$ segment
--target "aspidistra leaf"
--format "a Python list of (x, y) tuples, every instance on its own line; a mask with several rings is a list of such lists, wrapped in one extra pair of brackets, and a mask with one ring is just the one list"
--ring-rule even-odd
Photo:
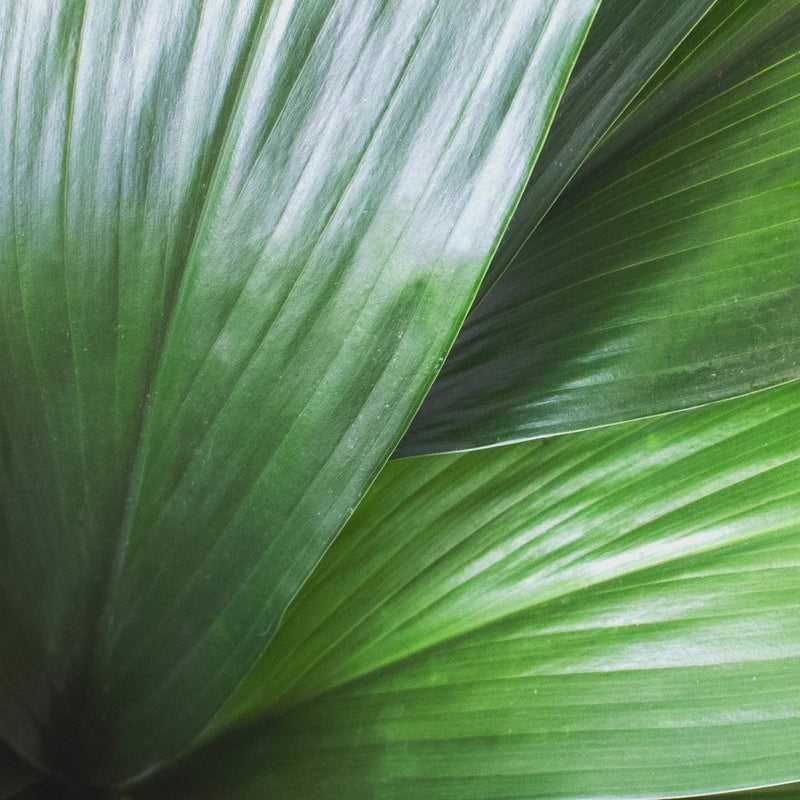
[[(467, 448), (598, 426), (699, 405), (791, 380), (800, 375), (800, 291), (797, 266), (800, 261), (800, 12), (797, 3), (748, 1), (717, 3), (661, 72), (644, 100), (590, 159), (500, 281), (470, 315), (442, 371), (402, 445), (404, 454)], [(628, 124), (637, 132), (633, 139), (626, 134)]]
[(167, 786), (210, 798), (223, 784), (232, 797), (249, 797), (270, 789), (285, 797), (344, 794), (389, 797), (669, 797), (796, 781), (800, 738), (800, 535), (800, 383), (795, 383), (706, 408), (596, 431), (474, 452), (395, 460), (385, 470), (292, 606), (270, 649), (217, 722), (220, 729), (249, 712), (254, 722), (227, 742), (189, 761)]
[(619, 116), (688, 33), (714, 4), (715, 0), (676, 0), (657, 4), (649, 0), (603, 0), (596, 15), (547, 137), (538, 165), (527, 186), (479, 291), (479, 298), (483, 297), (515, 259), (551, 206)]
[(7, 699), (0, 732), (36, 763), (105, 784), (132, 776), (185, 745), (238, 683), (266, 645), (282, 612), (396, 444), (455, 335), (532, 164), (596, 6), (596, 0), (553, 0), (481, 3), (468, 14), (451, 2), (197, 2), (108, 4), (65, 0), (52, 4), (10, 3), (3, 7), (0, 146), (12, 156), (0, 165), (2, 406), (1, 632), (11, 643), (1, 657), (0, 685)]

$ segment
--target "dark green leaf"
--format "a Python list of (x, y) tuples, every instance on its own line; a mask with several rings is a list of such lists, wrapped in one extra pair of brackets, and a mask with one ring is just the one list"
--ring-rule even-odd
[[(750, 0), (718, 3), (662, 72), (646, 100), (586, 167), (586, 175), (562, 197), (509, 271), (470, 316), (400, 450), (404, 453), (459, 449), (597, 426), (698, 405), (784, 382), (800, 375), (800, 53), (800, 7), (794, 0), (771, 3)], [(625, 135), (628, 123), (638, 132), (633, 140)]]
[(551, 206), (567, 185), (584, 160), (602, 139), (616, 119), (695, 24), (714, 4), (715, 0), (675, 0), (655, 3), (650, 0), (603, 0), (593, 23), (550, 130), (538, 163), (479, 291), (479, 298), (483, 296), (513, 261)]
[(469, 14), (452, 2), (173, 2), (102, 3), (67, 0), (50, 3), (6, 3), (0, 17), (0, 149), (12, 157), (0, 161), (0, 258), (2, 427), (0, 574), (0, 683), (6, 696), (0, 731), (33, 761), (105, 782), (131, 775), (184, 746), (236, 686), (269, 641), (281, 613), (393, 449), (452, 342), (532, 163), (594, 11), (596, 0), (553, 0), (481, 3)]

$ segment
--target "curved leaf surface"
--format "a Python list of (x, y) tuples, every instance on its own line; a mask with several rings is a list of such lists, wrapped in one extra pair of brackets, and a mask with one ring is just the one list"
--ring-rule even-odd
[(603, 138), (617, 118), (697, 22), (714, 4), (715, 0), (679, 0), (668, 3), (654, 3), (649, 0), (603, 0), (591, 28), (565, 92), (543, 148), (537, 168), (533, 173), (479, 291), (478, 303), (515, 259), (536, 228), (587, 157)]
[(288, 797), (356, 795), (390, 797), (663, 797), (719, 791), (797, 780), (800, 742), (800, 615), (800, 382), (690, 412), (579, 434), (475, 452), (396, 460), (389, 464), (299, 595), (267, 653), (217, 723), (217, 731), (249, 711), (255, 722), (220, 746), (211, 745), (172, 778), (171, 790), (209, 798), (224, 785), (227, 797), (250, 797), (269, 791)]
[(673, 57), (667, 60), (627, 108), (581, 169), (581, 181), (604, 167), (605, 163), (634, 145), (635, 141), (645, 136), (658, 125), (682, 114), (686, 109), (686, 98), (696, 97), (708, 91), (709, 75), (722, 75), (741, 61), (742, 53), (768, 44), (778, 27), (790, 23), (796, 11), (794, 0), (779, 0), (765, 4), (754, 3), (750, 0), (718, 0), (714, 11), (691, 31)]
[(800, 375), (800, 286), (797, 267), (800, 257), (800, 9), (796, 2), (762, 2), (718, 3), (663, 72), (664, 96), (654, 89), (630, 119), (639, 134), (634, 140), (624, 135), (627, 122), (618, 129), (624, 144), (605, 149), (549, 214), (514, 265), (470, 316), (400, 450), (402, 454), (467, 448), (598, 426), (703, 404), (790, 380)]
[(8, 644), (0, 655), (0, 682), (6, 699), (0, 732), (37, 763), (104, 783), (129, 777), (186, 744), (242, 678), (266, 645), (286, 605), (350, 513), (407, 426), (466, 313), (495, 244), (526, 179), (597, 1), (486, 2), (468, 16), (455, 2), (196, 2), (112, 4), (63, 0), (54, 4), (10, 3), (2, 8), (1, 148), (12, 155), (0, 165), (4, 193), (0, 199), (2, 454), (0, 537), (0, 624)]

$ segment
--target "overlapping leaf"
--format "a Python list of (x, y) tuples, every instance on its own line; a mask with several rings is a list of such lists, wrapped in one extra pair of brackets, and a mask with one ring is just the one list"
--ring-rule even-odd
[(597, 1), (486, 2), (467, 15), (454, 3), (298, 2), (148, 2), (115, 4), (65, 1), (3, 5), (0, 146), (10, 157), (0, 163), (2, 410), (2, 514), (0, 518), (1, 732), (34, 762), (76, 776), (111, 782), (133, 774), (186, 743), (244, 675), (264, 647), (285, 607), (393, 448), (453, 339), (541, 142)]
[(796, 779), (800, 740), (800, 489), (800, 382), (682, 414), (595, 431), (471, 453), (398, 460), (390, 464), (299, 595), (265, 658), (227, 710), (236, 718), (249, 711), (255, 722), (222, 747), (203, 753), (158, 791), (204, 797), (286, 796), (475, 797), (664, 797), (771, 784)]
[(440, 375), (400, 449), (404, 453), (459, 449), (591, 427), (694, 406), (790, 380), (800, 375), (800, 134), (800, 9), (796, 2), (718, 2), (648, 89), (643, 100), (595, 156), (523, 249), (514, 265), (470, 315)]
[(654, 3), (650, 0), (603, 0), (593, 23), (550, 130), (537, 167), (528, 184), (480, 289), (479, 298), (483, 297), (499, 277), (513, 262), (544, 216), (586, 158), (603, 138), (616, 119), (690, 30), (714, 4), (714, 0), (677, 0), (667, 3)]
[[(354, 507), (401, 434), (456, 332), (549, 123), (597, 1), (552, 0), (464, 4), (443, 2), (196, 2), (111, 4), (63, 0), (0, 8), (1, 149), (0, 248), (0, 732), (32, 761), (73, 778), (114, 783), (159, 765), (191, 740), (261, 655), (284, 608)], [(403, 460), (390, 463), (296, 600), (270, 647), (202, 735), (211, 744), (156, 783), (127, 786), (136, 797), (660, 797), (796, 781), (800, 741), (800, 470), (800, 383), (679, 415), (475, 453)], [(487, 284), (513, 264), (473, 314), (404, 448), (407, 453), (479, 445), (598, 425), (702, 403), (797, 378), (800, 235), (800, 12), (796, 1), (606, 0), (536, 174)], [(0, 749), (0, 797), (61, 793), (48, 782), (17, 793), (32, 777), (10, 751)], [(642, 83), (711, 6), (712, 10), (626, 111)], [(573, 185), (530, 241), (542, 216), (591, 151)], [(793, 785), (751, 796), (793, 797)]]

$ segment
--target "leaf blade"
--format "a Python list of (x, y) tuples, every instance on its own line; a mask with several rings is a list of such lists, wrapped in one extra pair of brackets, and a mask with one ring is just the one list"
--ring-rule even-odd
[(500, 277), (514, 262), (540, 222), (585, 161), (656, 70), (714, 4), (714, 0), (690, 0), (657, 6), (640, 0), (605, 0), (596, 16), (544, 147), (539, 165), (528, 184), (512, 221), (481, 285), (477, 302), (481, 300)]
[[(5, 430), (11, 460), (4, 477), (3, 547), (8, 551), (9, 618), (20, 619), (32, 646), (14, 672), (4, 652), (4, 683), (20, 714), (32, 716), (22, 748), (36, 761), (108, 783), (128, 778), (185, 745), (260, 654), (284, 608), (393, 448), (449, 347), (522, 186), (597, 2), (489, 3), (468, 19), (451, 4), (419, 3), (409, 9), (376, 2), (200, 4), (186, 0), (162, 23), (159, 1), (117, 8), (66, 1), (53, 12), (30, 6), (6, 8), (7, 57), (18, 78), (7, 85), (12, 130), (2, 130), (17, 157), (7, 176), (17, 196), (2, 209), (8, 251), (5, 335), (13, 344)], [(41, 538), (33, 573), (27, 560), (29, 524)], [(33, 614), (42, 568), (52, 589)], [(42, 450), (20, 447), (19, 429), (33, 433)], [(51, 496), (64, 498), (62, 514), (51, 512)], [(59, 751), (72, 738), (82, 753)]]
[(797, 140), (797, 59), (800, 48), (800, 18), (795, 3), (716, 5), (668, 64), (654, 89), (585, 167), (585, 172), (527, 244), (525, 254), (469, 317), (441, 373), (400, 449), (403, 454), (468, 448), (593, 427), (700, 405), (794, 379), (798, 373), (797, 297), (794, 270), (800, 245)]
[(692, 412), (512, 447), (392, 461), (299, 596), (265, 658), (217, 722), (217, 732), (249, 710), (255, 722), (222, 743), (218, 762), (213, 741), (198, 758), (211, 764), (208, 772), (190, 760), (174, 780), (203, 796), (202, 781), (234, 779), (227, 765), (236, 763), (243, 797), (264, 785), (301, 798), (324, 779), (333, 797), (346, 786), (387, 796), (481, 797), (670, 796), (715, 792), (797, 780), (797, 591), (800, 581), (800, 551), (797, 544), (800, 384), (796, 383)]

